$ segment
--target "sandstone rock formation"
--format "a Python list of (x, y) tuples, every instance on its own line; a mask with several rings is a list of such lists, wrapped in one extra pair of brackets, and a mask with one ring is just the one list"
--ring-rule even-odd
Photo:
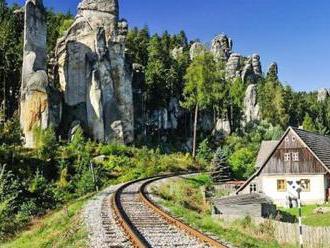
[(25, 6), (25, 15), (24, 19), (25, 23), (24, 30), (24, 49), (22, 75), (21, 97), (20, 108), (20, 122), (25, 138), (25, 147), (35, 147), (35, 141), (33, 131), (34, 128), (46, 128), (50, 125), (49, 118), (49, 89), (47, 71), (47, 60), (46, 39), (47, 35), (46, 16), (46, 12), (42, 0), (27, 0)]
[(212, 41), (211, 50), (210, 50), (214, 57), (216, 61), (225, 62), (226, 78), (227, 80), (231, 80), (236, 78), (241, 77), (246, 84), (257, 83), (258, 78), (262, 77), (262, 69), (260, 60), (260, 56), (258, 54), (254, 54), (249, 57), (245, 57), (233, 52), (233, 42), (228, 36), (224, 34), (220, 34), (215, 37)]
[(329, 92), (328, 89), (324, 88), (323, 88), (318, 91), (317, 100), (318, 102), (322, 102), (326, 101), (329, 96)]
[(257, 83), (258, 80), (261, 76), (262, 78), (262, 69), (260, 60), (260, 56), (258, 54), (254, 54), (250, 57), (247, 57), (244, 64), (245, 64), (241, 75), (243, 82), (245, 82), (247, 84), (252, 84)]
[(232, 53), (229, 58), (227, 63), (226, 64), (226, 78), (229, 79), (233, 79), (237, 77), (240, 77), (240, 71), (241, 59), (241, 55), (237, 53)]
[(257, 54), (253, 54), (252, 57), (252, 66), (254, 74), (261, 77), (262, 75), (262, 68), (260, 58), (261, 57)]
[(176, 60), (177, 60), (181, 57), (179, 56), (182, 56), (184, 52), (184, 48), (182, 47), (175, 47), (171, 52), (171, 56)]
[(260, 116), (260, 108), (258, 103), (257, 102), (257, 86), (254, 84), (250, 84), (252, 85), (249, 85), (246, 91), (244, 101), (244, 116), (245, 118), (243, 124), (246, 123), (248, 123), (252, 121), (256, 121), (261, 119)]
[(206, 49), (203, 44), (199, 42), (194, 42), (196, 43), (193, 43), (190, 49), (190, 59), (192, 60), (196, 57), (202, 54), (206, 51)]
[(211, 48), (211, 52), (214, 56), (216, 60), (221, 61), (226, 61), (229, 59), (230, 55), (232, 52), (233, 43), (231, 39), (224, 34), (218, 34), (212, 41)]
[(278, 78), (278, 67), (277, 63), (273, 62), (270, 66), (268, 72), (267, 71), (267, 76), (268, 78), (271, 77), (275, 79), (276, 81)]
[(223, 135), (227, 136), (231, 134), (231, 128), (230, 121), (222, 118), (219, 118), (216, 123), (215, 128), (213, 132), (214, 135), (217, 132), (222, 132), (223, 134)]
[(125, 52), (125, 42), (128, 28), (127, 21), (118, 21), (119, 9), (118, 0), (83, 0), (78, 7), (78, 13), (74, 22), (64, 37), (59, 40), (56, 49), (56, 56), (58, 67), (60, 90), (64, 96), (63, 109), (61, 124), (64, 131), (69, 129), (73, 122), (79, 121), (82, 127), (90, 136), (99, 141), (109, 141), (116, 138), (125, 143), (131, 143), (134, 138), (134, 123), (132, 81), (132, 70), (126, 61)]

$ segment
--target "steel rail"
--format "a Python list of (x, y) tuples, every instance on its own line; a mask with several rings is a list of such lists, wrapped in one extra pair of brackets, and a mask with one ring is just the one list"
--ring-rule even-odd
[(134, 247), (140, 248), (151, 247), (151, 246), (148, 242), (138, 230), (134, 225), (125, 211), (123, 207), (120, 199), (123, 192), (126, 188), (136, 183), (140, 182), (145, 181), (139, 189), (139, 196), (142, 203), (154, 212), (161, 218), (170, 224), (176, 226), (180, 230), (184, 232), (190, 236), (195, 238), (201, 242), (211, 247), (218, 248), (228, 248), (226, 246), (213, 239), (175, 218), (171, 216), (154, 203), (147, 194), (146, 189), (147, 186), (152, 183), (159, 180), (177, 176), (182, 176), (180, 175), (168, 175), (164, 176), (159, 176), (148, 178), (136, 180), (123, 185), (113, 194), (112, 199), (112, 206), (117, 220)]

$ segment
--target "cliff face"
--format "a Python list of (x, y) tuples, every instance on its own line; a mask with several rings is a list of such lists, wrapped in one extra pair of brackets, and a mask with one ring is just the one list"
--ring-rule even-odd
[(131, 66), (127, 63), (125, 55), (125, 43), (128, 27), (127, 22), (118, 20), (119, 5), (117, 0), (83, 0), (78, 7), (78, 13), (73, 24), (69, 29), (64, 37), (58, 40), (54, 58), (49, 61), (50, 78), (47, 73), (47, 57), (46, 42), (47, 36), (46, 13), (41, 0), (26, 0), (25, 10), (24, 56), (21, 98), (21, 124), (25, 137), (27, 147), (34, 147), (35, 143), (33, 132), (34, 127), (48, 128), (52, 124), (61, 136), (70, 138), (73, 129), (79, 126), (91, 137), (98, 141), (106, 141), (115, 140), (125, 143), (131, 143), (134, 139), (134, 118), (133, 107), (132, 74)]
[(118, 21), (118, 15), (119, 9), (117, 0), (83, 0), (78, 7), (78, 13), (73, 24), (65, 36), (58, 41), (56, 52), (56, 58), (58, 62), (58, 67), (60, 90), (64, 94), (63, 111), (61, 122), (64, 132), (68, 133), (71, 126), (78, 121), (85, 131), (97, 141), (107, 141), (115, 139), (125, 143), (130, 143), (134, 140), (133, 113), (132, 74), (130, 66), (126, 63), (125, 52), (125, 42), (128, 26), (126, 21)]

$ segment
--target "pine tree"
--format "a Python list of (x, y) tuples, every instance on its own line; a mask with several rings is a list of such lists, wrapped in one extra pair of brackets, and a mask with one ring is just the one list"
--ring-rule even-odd
[(317, 130), (316, 126), (313, 120), (307, 112), (304, 118), (303, 125), (304, 130), (314, 132), (318, 131)]
[(219, 147), (216, 152), (212, 161), (212, 164), (213, 168), (211, 172), (211, 175), (214, 182), (219, 184), (224, 183), (230, 181), (232, 177), (230, 168), (227, 162), (227, 157), (224, 150), (220, 147)]

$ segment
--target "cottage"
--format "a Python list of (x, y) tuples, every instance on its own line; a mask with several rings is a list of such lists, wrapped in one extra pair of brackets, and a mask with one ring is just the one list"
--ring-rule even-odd
[(241, 194), (262, 193), (269, 197), (276, 205), (283, 206), (288, 206), (297, 196), (295, 193), (298, 186), (302, 187), (301, 198), (302, 204), (322, 204), (328, 200), (330, 184), (330, 137), (321, 135), (295, 128), (289, 127), (280, 140), (275, 142), (263, 142), (259, 152), (256, 165), (257, 169), (256, 173), (241, 186), (236, 193)]

